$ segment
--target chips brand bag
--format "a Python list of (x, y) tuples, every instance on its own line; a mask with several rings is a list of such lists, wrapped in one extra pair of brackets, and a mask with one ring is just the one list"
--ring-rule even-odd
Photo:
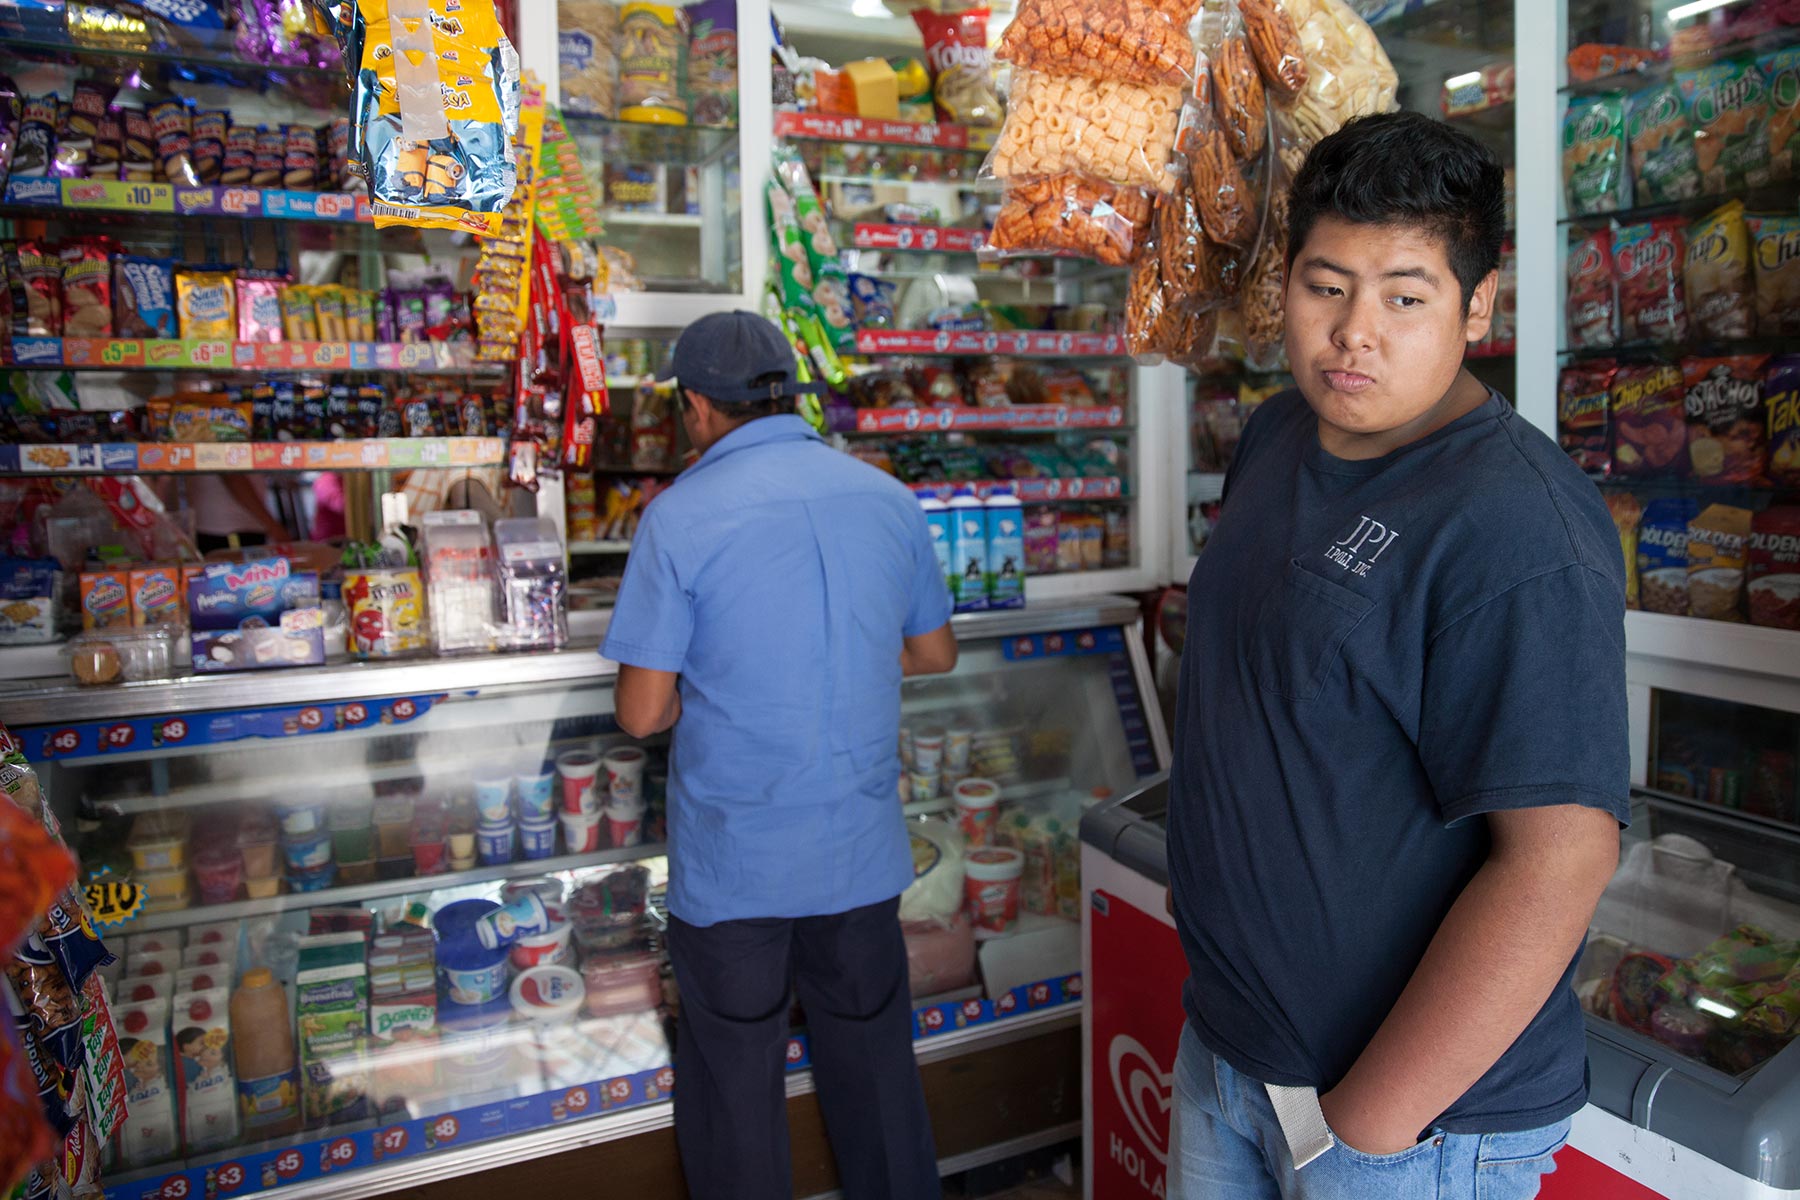
[(1777, 486), (1800, 487), (1800, 356), (1784, 356), (1772, 360), (1763, 384), (1770, 455), (1769, 476)]
[(1754, 516), (1750, 510), (1726, 504), (1712, 504), (1700, 512), (1689, 524), (1688, 565), (1688, 597), (1689, 615), (1715, 620), (1743, 621), (1741, 601), (1743, 595), (1747, 548)]
[(1761, 336), (1783, 336), (1800, 335), (1800, 217), (1754, 216), (1746, 220), (1755, 265), (1757, 330)]
[(1720, 195), (1747, 186), (1759, 186), (1769, 181), (1769, 99), (1762, 72), (1749, 59), (1735, 59), (1677, 73), (1676, 79), (1686, 102), (1694, 133), (1696, 156), (1704, 194)]
[(1610, 387), (1616, 368), (1611, 362), (1585, 364), (1564, 368), (1559, 379), (1558, 426), (1559, 443), (1577, 466), (1590, 475), (1604, 477), (1612, 471), (1610, 443)]
[(1621, 367), (1615, 375), (1610, 389), (1614, 431), (1614, 470), (1621, 475), (1645, 477), (1683, 476), (1687, 470), (1684, 376), (1680, 368), (1672, 364)]
[(1626, 162), (1624, 98), (1617, 94), (1571, 97), (1564, 122), (1562, 166), (1570, 215), (1581, 216), (1614, 211), (1629, 204), (1631, 194)]
[(1800, 158), (1800, 46), (1790, 46), (1760, 58), (1759, 63), (1771, 108), (1769, 126), (1770, 172), (1774, 179), (1792, 178), (1796, 172), (1796, 160)]
[(1749, 617), (1752, 624), (1800, 631), (1800, 508), (1776, 506), (1754, 515), (1748, 549), (1747, 592)]
[(1584, 233), (1571, 243), (1567, 260), (1567, 305), (1568, 335), (1571, 348), (1588, 349), (1612, 346), (1619, 340), (1611, 231), (1603, 229)]
[(1622, 341), (1678, 342), (1687, 339), (1689, 326), (1681, 278), (1685, 255), (1684, 222), (1679, 218), (1661, 218), (1650, 222), (1618, 228), (1613, 237), (1615, 271), (1618, 282)]
[(1686, 389), (1686, 405), (1690, 475), (1696, 481), (1714, 484), (1751, 484), (1765, 479), (1767, 464), (1767, 429), (1763, 407), (1762, 384), (1767, 356), (1740, 356), (1720, 358), (1689, 358), (1682, 363)]
[(1679, 88), (1666, 82), (1633, 94), (1627, 100), (1626, 136), (1629, 144), (1637, 204), (1646, 205), (1691, 199), (1700, 193), (1700, 180), (1692, 133)]
[(1697, 336), (1724, 340), (1749, 338), (1755, 326), (1755, 301), (1751, 283), (1749, 238), (1742, 201), (1733, 200), (1690, 226), (1685, 262), (1684, 283), (1690, 318)]
[(923, 7), (912, 12), (921, 34), (932, 81), (934, 102), (939, 120), (979, 128), (999, 128), (1005, 113), (994, 84), (992, 55), (988, 47), (987, 27), (990, 10), (984, 7), (953, 13), (937, 13)]
[(1691, 498), (1663, 497), (1651, 501), (1644, 507), (1637, 538), (1637, 563), (1642, 610), (1675, 615), (1688, 615), (1688, 562), (1689, 524), (1698, 512), (1697, 502)]

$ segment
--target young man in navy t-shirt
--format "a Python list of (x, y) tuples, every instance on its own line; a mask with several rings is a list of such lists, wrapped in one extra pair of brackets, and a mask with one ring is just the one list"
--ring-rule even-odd
[(1501, 167), (1478, 143), (1438, 122), (1404, 113), (1363, 118), (1317, 145), (1292, 187), (1285, 340), (1297, 388), (1269, 400), (1248, 424), (1229, 475), (1221, 520), (1192, 577), (1168, 829), (1173, 908), (1191, 973), (1176, 1077), (1169, 1195), (1187, 1200), (1532, 1197), (1586, 1095), (1584, 1028), (1570, 979), (1593, 909), (1615, 868), (1629, 784), (1621, 547), (1598, 491), (1550, 441), (1463, 368), (1464, 349), (1490, 328), (1504, 228)]

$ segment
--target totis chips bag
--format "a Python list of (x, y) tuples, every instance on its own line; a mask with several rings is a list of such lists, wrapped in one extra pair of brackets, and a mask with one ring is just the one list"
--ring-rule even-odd
[(1746, 221), (1755, 269), (1757, 332), (1763, 336), (1800, 336), (1800, 218), (1780, 216), (1751, 216)]
[(1713, 484), (1752, 484), (1764, 478), (1767, 464), (1767, 433), (1763, 407), (1762, 383), (1767, 356), (1740, 356), (1721, 358), (1691, 358), (1683, 361), (1690, 475), (1695, 481)]
[(1618, 340), (1618, 313), (1611, 232), (1607, 230), (1584, 231), (1570, 246), (1567, 261), (1568, 280), (1566, 304), (1569, 343), (1572, 349), (1588, 349), (1613, 346)]
[(1688, 231), (1684, 275), (1684, 285), (1690, 319), (1696, 336), (1724, 340), (1750, 338), (1755, 325), (1755, 307), (1751, 282), (1749, 237), (1741, 201), (1734, 200), (1693, 224)]
[(1726, 504), (1711, 504), (1689, 523), (1688, 566), (1689, 615), (1715, 620), (1742, 621), (1741, 602), (1743, 595), (1748, 543), (1754, 518), (1750, 510)]
[(1800, 153), (1800, 46), (1790, 46), (1760, 58), (1758, 65), (1761, 70), (1771, 109), (1769, 123), (1770, 173), (1775, 180), (1794, 177)]

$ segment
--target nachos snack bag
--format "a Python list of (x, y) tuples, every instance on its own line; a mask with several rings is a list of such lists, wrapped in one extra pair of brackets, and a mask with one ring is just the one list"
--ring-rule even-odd
[(1679, 342), (1688, 338), (1689, 324), (1682, 281), (1685, 252), (1684, 221), (1671, 217), (1616, 229), (1613, 238), (1615, 272), (1618, 282), (1623, 342)]
[(1562, 139), (1562, 164), (1569, 214), (1579, 216), (1609, 212), (1629, 205), (1631, 194), (1626, 166), (1625, 105), (1622, 94), (1609, 94), (1571, 97), (1565, 118)]
[(1750, 59), (1734, 59), (1679, 73), (1675, 77), (1686, 102), (1694, 133), (1696, 155), (1703, 193), (1721, 195), (1745, 186), (1760, 186), (1770, 178), (1769, 142), (1770, 104), (1762, 73)]
[(1635, 186), (1636, 204), (1645, 205), (1690, 199), (1699, 194), (1700, 180), (1693, 136), (1679, 87), (1665, 82), (1630, 95), (1627, 100), (1626, 134), (1630, 149), (1632, 174)]
[(1770, 457), (1768, 476), (1777, 487), (1791, 488), (1800, 487), (1800, 354), (1773, 358), (1764, 378), (1763, 387)]
[(925, 46), (925, 55), (932, 79), (933, 97), (939, 121), (979, 128), (997, 128), (1005, 115), (994, 81), (987, 32), (989, 9), (982, 7), (955, 13), (938, 13), (922, 7), (912, 12)]
[(1775, 506), (1754, 515), (1748, 548), (1747, 603), (1750, 622), (1760, 626), (1800, 630), (1800, 507)]
[(1641, 608), (1645, 611), (1684, 616), (1688, 614), (1688, 560), (1689, 524), (1698, 511), (1698, 502), (1688, 497), (1660, 497), (1645, 504), (1637, 538), (1637, 561)]
[(1685, 383), (1690, 477), (1701, 483), (1749, 485), (1765, 479), (1768, 447), (1762, 388), (1767, 356), (1741, 356), (1720, 358), (1688, 358), (1682, 364)]
[(1558, 437), (1560, 445), (1578, 467), (1591, 476), (1606, 477), (1612, 470), (1610, 427), (1610, 385), (1617, 368), (1611, 362), (1596, 362), (1564, 368), (1559, 379), (1558, 412)]
[(1754, 516), (1750, 510), (1728, 504), (1712, 504), (1703, 509), (1689, 524), (1688, 565), (1688, 615), (1709, 619), (1741, 622), (1747, 551)]
[(1761, 58), (1758, 63), (1770, 104), (1769, 133), (1770, 174), (1773, 179), (1789, 179), (1800, 173), (1800, 114), (1800, 46), (1789, 46)]
[(1567, 259), (1567, 286), (1566, 301), (1569, 345), (1573, 349), (1590, 349), (1613, 346), (1618, 340), (1618, 304), (1615, 286), (1612, 236), (1609, 230), (1584, 231), (1572, 242)]
[(1746, 221), (1754, 265), (1757, 331), (1762, 336), (1800, 336), (1800, 216), (1750, 216)]
[(1613, 463), (1616, 474), (1643, 477), (1679, 477), (1686, 474), (1687, 467), (1684, 375), (1679, 367), (1672, 364), (1620, 367), (1611, 384), (1611, 400), (1614, 435)]
[(1692, 328), (1697, 337), (1725, 340), (1749, 338), (1755, 327), (1755, 306), (1751, 280), (1751, 254), (1742, 201), (1734, 200), (1696, 222), (1688, 230), (1683, 284)]

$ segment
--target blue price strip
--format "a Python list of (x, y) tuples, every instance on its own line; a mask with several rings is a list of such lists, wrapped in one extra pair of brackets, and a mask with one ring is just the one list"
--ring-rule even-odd
[(1020, 1014), (1080, 1001), (1082, 993), (1082, 977), (1078, 974), (1057, 979), (1042, 981), (1017, 987), (995, 999), (974, 999), (958, 1002), (924, 1006), (915, 1010), (915, 1037), (922, 1039), (952, 1031), (995, 1023)]
[(1116, 653), (1124, 649), (1123, 632), (1115, 626), (1095, 629), (1083, 629), (1025, 636), (1009, 639), (1003, 643), (1003, 654), (1008, 661), (1019, 661), (1036, 658), (1080, 656)]
[(366, 728), (379, 724), (404, 724), (419, 719), (448, 694), (437, 694), (377, 700), (183, 714), (110, 722), (31, 727), (19, 733), (27, 756), (34, 761), (87, 759), (116, 753), (219, 745), (249, 739), (287, 738)]

